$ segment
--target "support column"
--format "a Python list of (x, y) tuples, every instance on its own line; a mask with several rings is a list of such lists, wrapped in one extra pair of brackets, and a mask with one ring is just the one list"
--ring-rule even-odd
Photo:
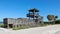
[(20, 28), (20, 24), (18, 24), (18, 28)]
[(7, 24), (7, 28), (9, 29), (9, 24)]
[(14, 28), (16, 26), (13, 24), (12, 28)]

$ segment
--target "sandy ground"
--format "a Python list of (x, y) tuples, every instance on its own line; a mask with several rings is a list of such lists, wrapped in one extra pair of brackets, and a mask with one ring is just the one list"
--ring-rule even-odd
[(60, 25), (59, 24), (57, 25), (51, 25), (42, 27), (38, 27), (26, 29), (16, 30), (8, 29), (0, 28), (0, 34), (60, 34)]

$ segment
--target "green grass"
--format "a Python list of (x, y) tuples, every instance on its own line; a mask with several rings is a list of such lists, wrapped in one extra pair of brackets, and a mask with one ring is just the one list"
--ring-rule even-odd
[(12, 28), (14, 29), (12, 30), (17, 30), (29, 28), (29, 26), (25, 26), (25, 25), (19, 28), (17, 27)]
[(13, 29), (13, 30), (17, 30), (21, 29), (16, 27), (14, 28)]

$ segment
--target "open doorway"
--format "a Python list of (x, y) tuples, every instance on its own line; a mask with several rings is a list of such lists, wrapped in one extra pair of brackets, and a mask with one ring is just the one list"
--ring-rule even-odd
[(13, 28), (13, 24), (9, 24), (9, 28)]

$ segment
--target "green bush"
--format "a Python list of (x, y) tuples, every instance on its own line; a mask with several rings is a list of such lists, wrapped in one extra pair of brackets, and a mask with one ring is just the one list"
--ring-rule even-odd
[(3, 27), (5, 25), (1, 24), (0, 23), (0, 27)]

